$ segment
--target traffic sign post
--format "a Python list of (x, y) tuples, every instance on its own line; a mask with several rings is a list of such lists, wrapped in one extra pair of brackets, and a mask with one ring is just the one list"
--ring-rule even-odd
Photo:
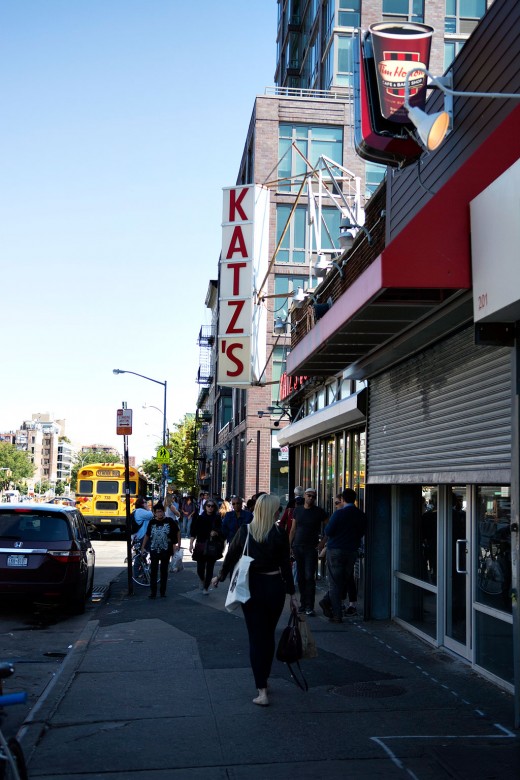
[(128, 594), (133, 595), (131, 540), (131, 513), (130, 490), (129, 462), (128, 441), (128, 435), (132, 434), (132, 410), (126, 408), (126, 402), (122, 402), (122, 408), (117, 410), (117, 418), (116, 431), (117, 435), (123, 435), (123, 442), (125, 473), (125, 492), (126, 526), (127, 562)]

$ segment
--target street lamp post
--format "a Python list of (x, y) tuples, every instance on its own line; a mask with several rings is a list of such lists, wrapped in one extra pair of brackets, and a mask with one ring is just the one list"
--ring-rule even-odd
[[(167, 444), (166, 434), (167, 436), (167, 381), (160, 381), (133, 371), (117, 369), (113, 369), (113, 374), (122, 374), (126, 373), (131, 374), (160, 385), (164, 387), (163, 419), (163, 423), (162, 442), (164, 448)], [(161, 489), (163, 499), (166, 492), (166, 477), (164, 468), (163, 467)]]

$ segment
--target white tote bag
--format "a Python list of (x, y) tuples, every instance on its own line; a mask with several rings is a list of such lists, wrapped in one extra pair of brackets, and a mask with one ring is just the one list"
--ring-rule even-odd
[(249, 572), (250, 564), (254, 559), (247, 555), (249, 538), (249, 528), (247, 528), (247, 536), (243, 552), (241, 557), (235, 566), (233, 571), (229, 588), (225, 603), (225, 606), (228, 611), (233, 611), (241, 604), (246, 602), (250, 599), (249, 582)]

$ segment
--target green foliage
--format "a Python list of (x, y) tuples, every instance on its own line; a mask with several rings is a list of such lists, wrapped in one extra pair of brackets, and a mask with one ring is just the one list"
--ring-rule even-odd
[(122, 457), (119, 454), (115, 455), (110, 455), (105, 452), (94, 449), (90, 449), (77, 455), (71, 471), (71, 486), (74, 491), (76, 489), (77, 475), (80, 468), (85, 465), (91, 463), (123, 463)]
[[(173, 479), (171, 486), (178, 491), (191, 493), (196, 491), (197, 465), (195, 459), (195, 447), (196, 441), (195, 418), (193, 414), (186, 414), (182, 420), (174, 426), (175, 431), (170, 433), (168, 446), (171, 453), (171, 459), (168, 472)], [(144, 460), (140, 467), (148, 479), (160, 485), (162, 477), (162, 466), (156, 463), (155, 459)], [(156, 450), (163, 445), (157, 445)]]
[(45, 479), (35, 482), (35, 492), (41, 495), (51, 490), (52, 486), (49, 480)]
[[(11, 482), (16, 483), (22, 480), (32, 477), (35, 469), (28, 452), (17, 450), (15, 446), (6, 442), (0, 442), (0, 468), (5, 470), (0, 471), (0, 486), (4, 488)], [(10, 472), (6, 471), (7, 468)]]
[(183, 419), (175, 427), (175, 431), (170, 434), (170, 448), (172, 455), (170, 469), (170, 473), (174, 478), (174, 486), (181, 492), (195, 493), (197, 477), (197, 463), (195, 459), (196, 451), (196, 437), (195, 416), (191, 414), (186, 414)]
[(55, 489), (55, 495), (60, 496), (64, 494), (65, 488), (65, 483), (60, 480), (56, 482)]
[[(157, 488), (160, 486), (162, 477), (162, 466), (155, 461), (155, 459), (146, 459), (141, 464), (140, 469), (145, 475), (149, 482), (154, 482)], [(160, 446), (163, 444), (158, 445), (156, 449)]]

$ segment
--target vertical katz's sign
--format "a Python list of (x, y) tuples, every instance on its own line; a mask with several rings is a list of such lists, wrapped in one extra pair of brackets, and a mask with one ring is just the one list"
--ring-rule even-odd
[(266, 314), (264, 305), (255, 305), (254, 294), (265, 277), (268, 268), (269, 212), (269, 190), (258, 186), (248, 185), (223, 188), (222, 245), (219, 280), (219, 297), (218, 362), (217, 383), (222, 386), (245, 387), (258, 382), (265, 365), (266, 343)]

